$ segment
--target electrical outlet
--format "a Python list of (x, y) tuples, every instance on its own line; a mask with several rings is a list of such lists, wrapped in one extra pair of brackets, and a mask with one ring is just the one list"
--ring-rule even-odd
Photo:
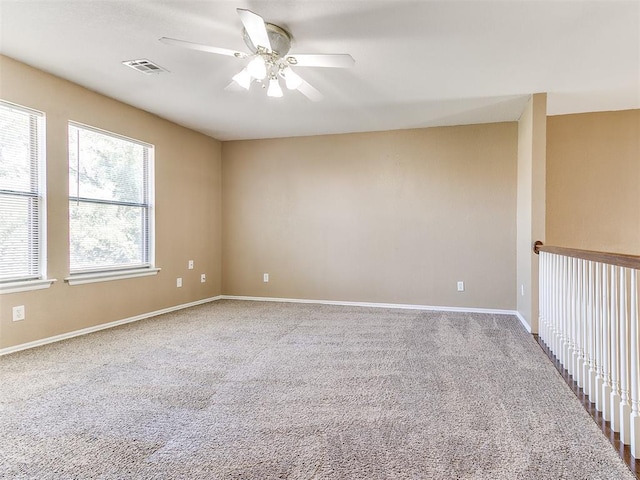
[(176, 285), (178, 288), (182, 287), (182, 278), (177, 278)]
[(25, 319), (25, 309), (24, 305), (19, 305), (21, 306), (17, 306), (13, 307), (13, 321), (21, 321)]
[(201, 283), (205, 283), (206, 281), (206, 274), (202, 273), (204, 274), (201, 274), (201, 278), (200, 279)]
[(188, 269), (193, 269), (194, 267), (194, 262), (193, 260), (189, 260), (188, 263)]
[(264, 283), (268, 283), (269, 281), (269, 275), (268, 273), (264, 273), (263, 276), (263, 281)]
[(464, 282), (462, 281), (458, 281), (457, 284), (457, 291), (459, 292), (463, 292), (464, 290)]

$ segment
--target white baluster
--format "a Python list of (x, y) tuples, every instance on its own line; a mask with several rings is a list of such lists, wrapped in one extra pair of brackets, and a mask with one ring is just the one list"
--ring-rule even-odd
[(591, 403), (595, 403), (595, 378), (596, 374), (595, 369), (595, 339), (594, 316), (594, 262), (590, 261), (588, 263), (588, 292), (587, 311), (588, 333), (588, 341), (587, 345), (588, 349), (588, 381), (586, 390)]
[(546, 286), (545, 271), (545, 261), (544, 252), (540, 252), (539, 255), (538, 265), (539, 265), (539, 283), (538, 287), (539, 293), (539, 306), (538, 329), (538, 336), (540, 341), (544, 342), (545, 334), (544, 332), (545, 328), (545, 310), (546, 306), (545, 299), (545, 290)]
[(568, 302), (567, 306), (569, 349), (569, 353), (565, 367), (570, 375), (574, 378), (575, 372), (574, 368), (575, 364), (576, 349), (575, 338), (575, 297), (576, 279), (575, 258), (568, 258), (568, 278), (569, 284), (567, 298)]
[(602, 377), (602, 314), (601, 310), (602, 288), (602, 264), (596, 261), (594, 265), (595, 269), (594, 303), (592, 306), (594, 313), (593, 317), (594, 321), (594, 337), (595, 345), (594, 358), (595, 380), (595, 404), (597, 411), (602, 412), (602, 386), (603, 382)]
[(549, 291), (551, 287), (549, 272), (549, 254), (545, 252), (540, 252), (541, 260), (541, 266), (542, 270), (540, 278), (541, 283), (540, 287), (542, 304), (541, 306), (542, 318), (540, 333), (541, 339), (548, 348), (549, 344)]
[(627, 277), (627, 268), (620, 268), (620, 308), (619, 312), (620, 318), (619, 328), (620, 340), (620, 390), (621, 394), (620, 407), (620, 438), (623, 443), (628, 445), (630, 441), (630, 418), (631, 408), (629, 400), (629, 374), (630, 360), (628, 344), (629, 342), (629, 322), (627, 294), (628, 290)]
[(578, 375), (578, 386), (586, 392), (587, 388), (587, 375), (589, 369), (589, 365), (587, 361), (587, 323), (585, 314), (586, 310), (585, 308), (587, 283), (586, 278), (586, 260), (578, 260), (580, 283), (578, 287), (578, 324), (580, 328), (580, 333), (578, 337), (580, 340), (580, 346), (578, 358), (578, 368), (575, 370)]
[(610, 342), (611, 342), (610, 321), (609, 309), (610, 295), (610, 286), (609, 279), (610, 267), (607, 265), (602, 265), (602, 314), (602, 373), (602, 388), (601, 392), (602, 406), (602, 413), (605, 421), (610, 421), (611, 417), (610, 399), (611, 393), (611, 373), (610, 369), (611, 357), (610, 353), (611, 349)]
[(565, 281), (566, 277), (565, 268), (565, 256), (559, 256), (558, 293), (559, 297), (558, 308), (558, 326), (560, 334), (559, 355), (562, 365), (565, 366), (567, 359), (566, 355), (567, 347), (567, 338), (565, 324), (566, 282)]
[(551, 351), (552, 347), (553, 332), (552, 321), (552, 303), (553, 281), (553, 275), (552, 266), (553, 254), (547, 254), (546, 256), (547, 260), (546, 265), (547, 263), (547, 282), (548, 280), (546, 291), (547, 298), (546, 303), (547, 303), (546, 318), (546, 344)]
[(556, 356), (557, 346), (557, 330), (555, 320), (555, 305), (557, 296), (556, 293), (556, 284), (557, 276), (556, 267), (557, 255), (553, 254), (550, 259), (550, 289), (549, 320), (550, 332), (549, 347), (552, 353)]
[(577, 320), (576, 325), (577, 329), (576, 344), (577, 355), (576, 356), (575, 375), (574, 379), (580, 388), (584, 388), (583, 364), (584, 366), (584, 331), (585, 329), (583, 311), (583, 293), (584, 271), (584, 260), (577, 259), (577, 263), (578, 279), (576, 293), (576, 314)]
[(640, 329), (638, 313), (638, 295), (637, 270), (632, 269), (630, 273), (630, 380), (631, 392), (630, 390), (631, 404), (630, 435), (630, 445), (631, 453), (634, 458), (640, 458)]
[(563, 275), (564, 282), (563, 303), (563, 323), (565, 346), (563, 367), (568, 370), (571, 363), (571, 334), (570, 311), (570, 296), (571, 280), (570, 269), (571, 257), (563, 257), (564, 270)]
[(612, 381), (610, 402), (611, 412), (611, 428), (615, 433), (620, 431), (620, 366), (620, 317), (619, 313), (620, 305), (618, 297), (620, 276), (619, 273), (620, 268), (616, 266), (611, 266), (611, 281), (610, 314), (611, 328), (611, 377)]
[(571, 261), (572, 266), (571, 271), (572, 286), (571, 289), (571, 322), (572, 326), (571, 331), (571, 356), (572, 376), (574, 381), (578, 381), (576, 377), (579, 373), (578, 364), (578, 359), (580, 355), (580, 319), (578, 316), (579, 307), (578, 302), (578, 290), (580, 283), (580, 278), (578, 274), (578, 258), (572, 258)]
[(560, 341), (558, 355), (561, 365), (565, 366), (567, 361), (567, 340), (565, 324), (566, 283), (565, 260), (566, 256), (559, 256), (558, 269), (559, 270), (558, 275), (558, 294), (559, 298), (558, 305), (558, 312), (559, 338)]
[(583, 281), (582, 304), (582, 322), (584, 327), (583, 330), (583, 366), (582, 373), (584, 386), (583, 387), (584, 392), (588, 397), (589, 393), (590, 380), (589, 373), (589, 362), (590, 344), (591, 336), (589, 316), (589, 284), (590, 280), (589, 269), (589, 261), (584, 261), (583, 270)]
[(553, 330), (552, 346), (551, 348), (553, 353), (556, 358), (558, 357), (558, 351), (560, 343), (560, 333), (557, 320), (557, 305), (559, 296), (558, 293), (558, 264), (559, 256), (554, 254), (552, 260), (552, 285), (551, 318), (552, 332)]

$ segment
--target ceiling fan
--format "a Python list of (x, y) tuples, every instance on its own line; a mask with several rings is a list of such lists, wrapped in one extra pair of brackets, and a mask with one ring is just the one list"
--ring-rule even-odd
[(261, 16), (246, 9), (237, 8), (237, 12), (243, 25), (243, 38), (251, 53), (247, 53), (165, 37), (159, 38), (162, 43), (196, 50), (235, 57), (241, 59), (251, 58), (243, 70), (233, 76), (233, 81), (224, 89), (232, 91), (242, 89), (249, 90), (254, 81), (267, 89), (267, 95), (271, 97), (283, 97), (283, 91), (280, 85), (280, 79), (284, 80), (286, 87), (291, 90), (297, 90), (312, 101), (322, 100), (322, 94), (293, 71), (292, 67), (322, 67), (345, 68), (353, 66), (356, 61), (348, 54), (302, 54), (288, 55), (291, 46), (292, 36), (288, 31), (276, 25), (265, 22)]

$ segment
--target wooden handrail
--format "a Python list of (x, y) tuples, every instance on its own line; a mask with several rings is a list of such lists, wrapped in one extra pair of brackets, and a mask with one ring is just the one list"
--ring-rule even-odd
[(605, 263), (622, 267), (631, 268), (640, 270), (640, 256), (607, 252), (592, 251), (553, 246), (545, 246), (542, 242), (536, 241), (533, 246), (534, 253), (544, 252), (572, 257), (596, 262)]

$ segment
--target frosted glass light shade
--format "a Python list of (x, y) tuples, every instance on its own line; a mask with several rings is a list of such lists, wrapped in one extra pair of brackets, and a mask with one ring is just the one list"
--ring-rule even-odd
[(256, 56), (247, 66), (247, 70), (250, 75), (254, 78), (260, 80), (264, 79), (267, 73), (264, 59), (260, 56)]
[(281, 97), (283, 96), (283, 92), (276, 77), (272, 78), (271, 78), (267, 92), (267, 96), (272, 97)]
[(231, 78), (236, 82), (236, 83), (247, 90), (249, 90), (251, 84), (252, 78), (252, 77), (249, 73), (246, 68)]

